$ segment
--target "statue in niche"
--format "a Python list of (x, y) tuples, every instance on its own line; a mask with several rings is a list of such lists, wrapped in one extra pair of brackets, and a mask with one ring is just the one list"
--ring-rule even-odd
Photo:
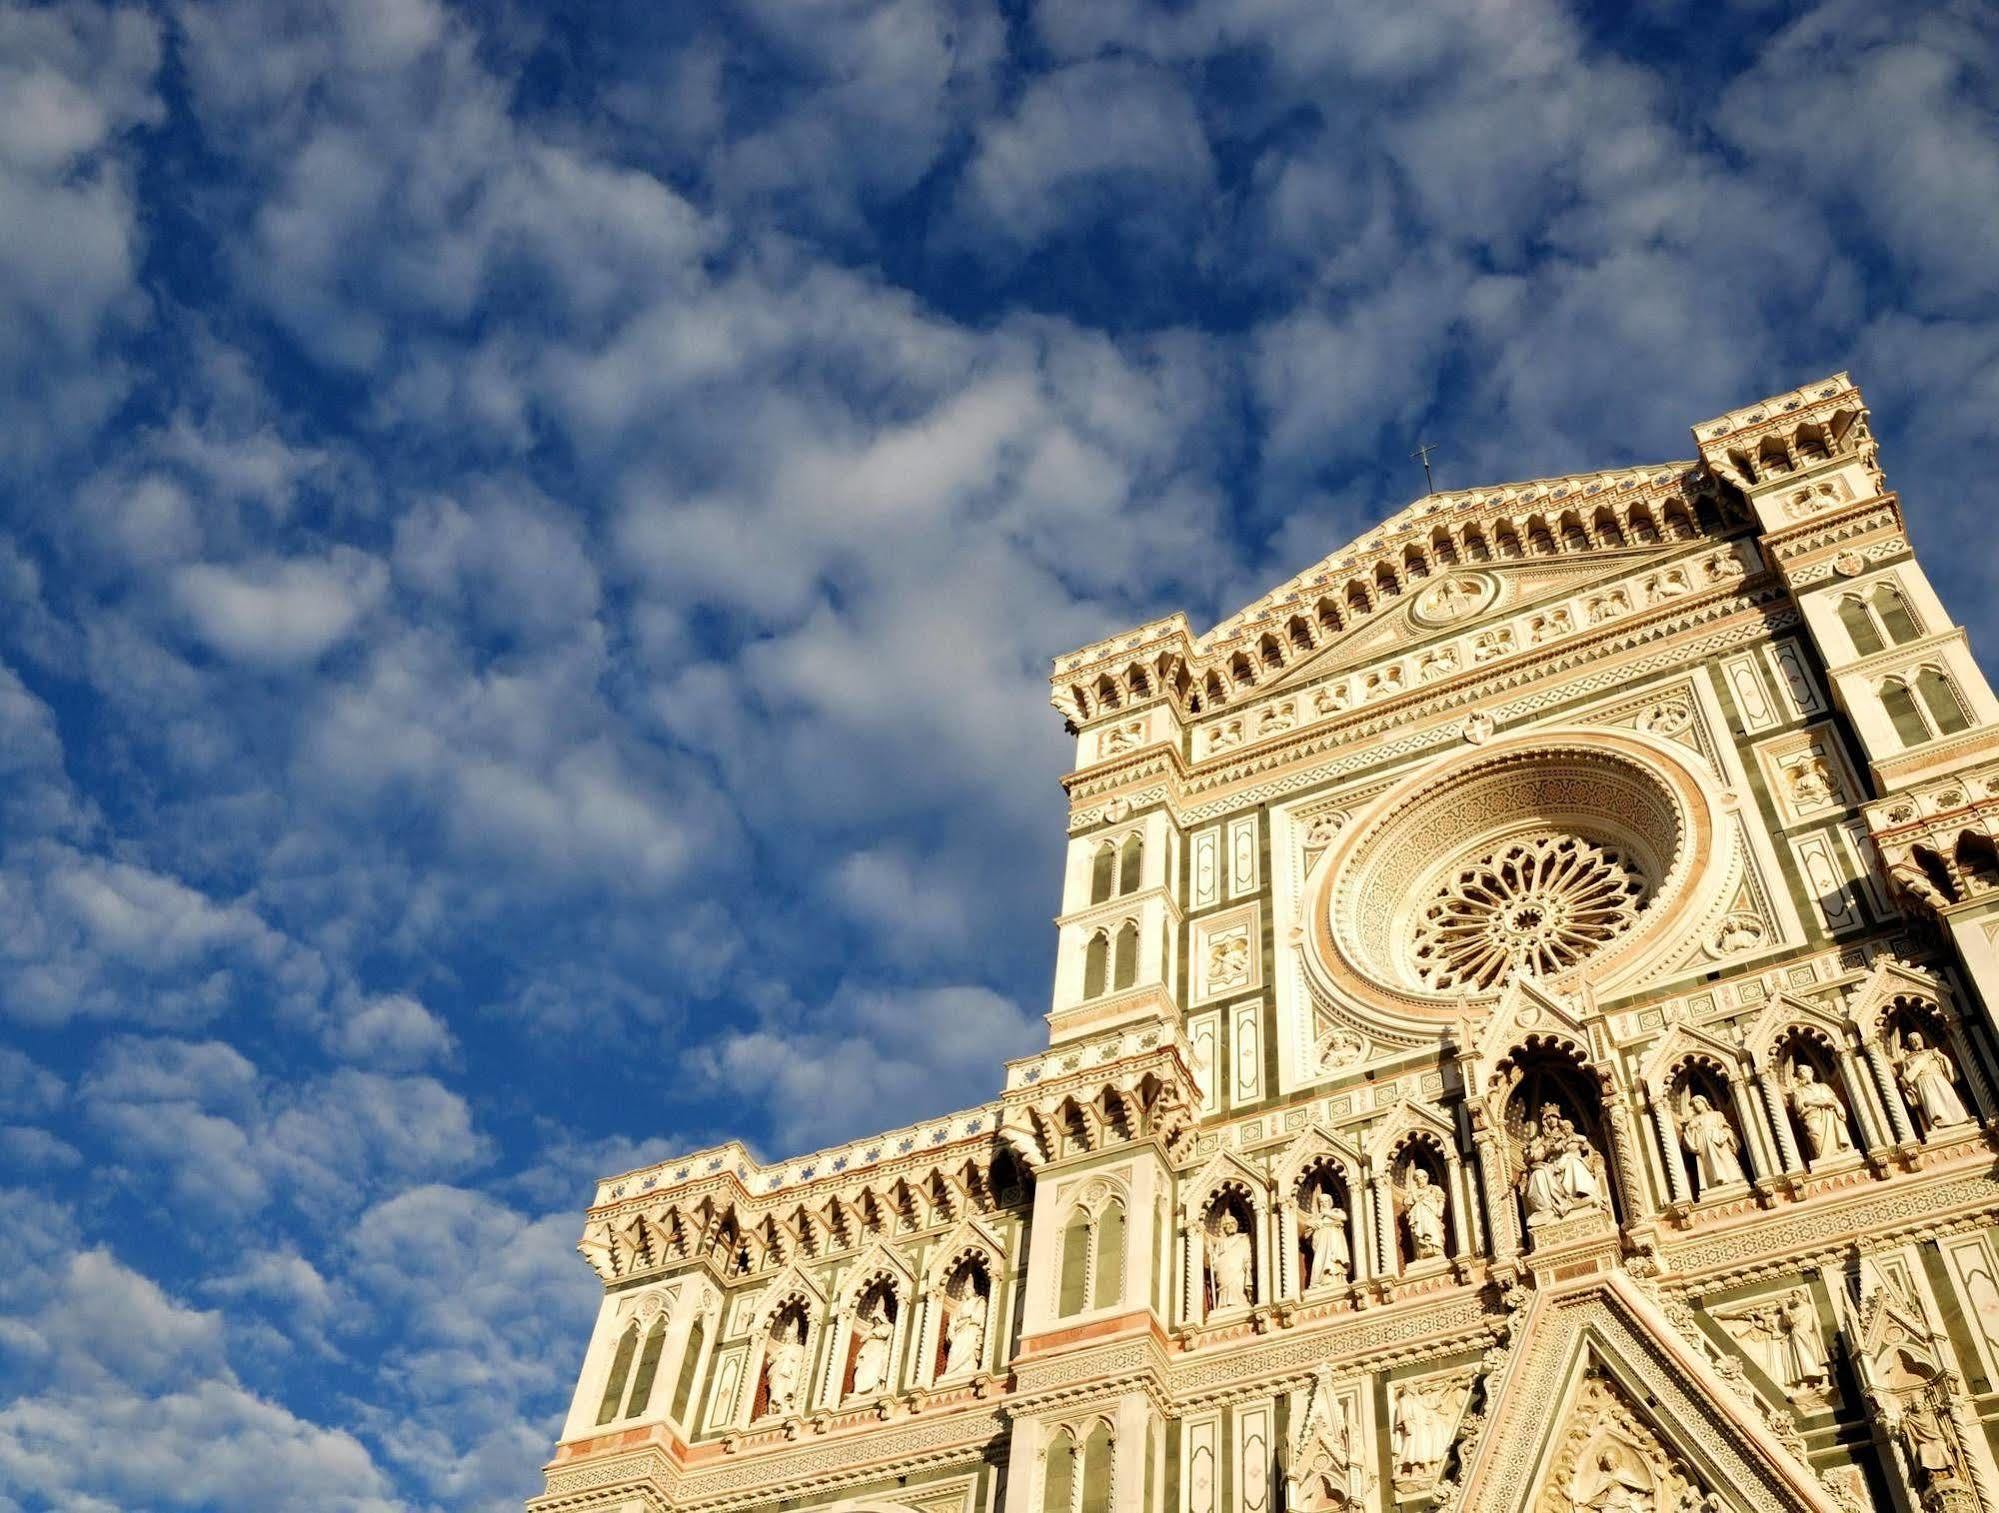
[(1213, 1309), (1217, 1311), (1246, 1306), (1251, 1299), (1253, 1258), (1251, 1241), (1231, 1208), (1223, 1208), (1213, 1224), (1207, 1243), (1207, 1254)]
[(805, 1363), (805, 1325), (803, 1319), (794, 1315), (778, 1322), (768, 1346), (765, 1367), (765, 1391), (766, 1413), (771, 1416), (786, 1416), (797, 1412), (799, 1407), (799, 1389)]
[(1803, 1292), (1794, 1292), (1786, 1296), (1715, 1316), (1772, 1380), (1788, 1393), (1822, 1397), (1827, 1385), (1826, 1353), (1815, 1309)]
[(1351, 1250), (1347, 1232), (1348, 1216), (1329, 1187), (1321, 1186), (1316, 1191), (1311, 1206), (1303, 1217), (1303, 1229), (1310, 1246), (1310, 1267), (1307, 1284), (1309, 1290), (1331, 1285), (1344, 1285), (1350, 1277), (1352, 1266)]
[(1529, 1227), (1564, 1217), (1585, 1209), (1606, 1209), (1605, 1187), (1600, 1158), (1587, 1138), (1561, 1112), (1558, 1104), (1548, 1103), (1542, 1106), (1539, 1123), (1523, 1140), (1523, 1191)]
[(1746, 1179), (1740, 1160), (1738, 1136), (1726, 1114), (1714, 1107), (1705, 1095), (1696, 1092), (1689, 1099), (1681, 1125), (1682, 1142), (1695, 1159), (1697, 1176), (1701, 1190), (1742, 1182)]
[(1401, 1195), (1404, 1207), (1404, 1219), (1415, 1259), (1423, 1260), (1444, 1254), (1446, 1195), (1443, 1188), (1435, 1183), (1426, 1167), (1412, 1162), (1408, 1174), (1408, 1183)]
[(1930, 1046), (1920, 1033), (1912, 1032), (1906, 1036), (1903, 1053), (1896, 1061), (1897, 1082), (1903, 1095), (1923, 1119), (1925, 1133), (1968, 1121), (1969, 1116), (1955, 1087), (1955, 1069), (1947, 1054), (1938, 1047)]
[(1455, 1430), (1455, 1408), (1448, 1400), (1454, 1393), (1454, 1384), (1443, 1382), (1404, 1387), (1397, 1395), (1391, 1422), (1391, 1448), (1394, 1480), (1399, 1488), (1421, 1487), (1434, 1479), (1451, 1446)]
[(989, 1296), (978, 1289), (976, 1274), (964, 1273), (963, 1291), (950, 1318), (946, 1332), (945, 1358), (941, 1375), (949, 1375), (976, 1370), (981, 1365), (990, 1301)]
[(1811, 1159), (1818, 1160), (1848, 1151), (1852, 1148), (1844, 1106), (1830, 1086), (1818, 1080), (1816, 1068), (1808, 1061), (1800, 1059), (1793, 1064), (1790, 1104), (1805, 1131)]
[(1614, 1442), (1606, 1440), (1571, 1479), (1567, 1494), (1573, 1513), (1661, 1513), (1656, 1495), (1656, 1482), (1649, 1468)]
[(892, 1322), (888, 1314), (888, 1305), (884, 1300), (878, 1309), (865, 1309), (857, 1315), (854, 1327), (859, 1342), (854, 1357), (851, 1394), (865, 1396), (880, 1392), (887, 1383)]
[(1916, 1470), (1925, 1488), (1948, 1484), (1957, 1478), (1958, 1458), (1953, 1437), (1946, 1425), (1935, 1401), (1927, 1393), (1908, 1398), (1902, 1406), (1898, 1428), (1912, 1467)]

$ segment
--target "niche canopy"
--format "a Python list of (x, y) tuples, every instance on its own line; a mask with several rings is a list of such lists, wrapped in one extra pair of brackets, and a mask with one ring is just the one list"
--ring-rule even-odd
[(1517, 977), (1532, 977), (1555, 991), (1572, 991), (1585, 972), (1598, 987), (1640, 969), (1651, 948), (1669, 943), (1671, 923), (1683, 919), (1712, 851), (1714, 819), (1706, 789), (1664, 744), (1617, 731), (1544, 733), (1485, 746), (1434, 765), (1385, 795), (1316, 870), (1310, 887), (1308, 968), (1325, 991), (1429, 1019), (1455, 1014), (1465, 999), (1490, 999)]

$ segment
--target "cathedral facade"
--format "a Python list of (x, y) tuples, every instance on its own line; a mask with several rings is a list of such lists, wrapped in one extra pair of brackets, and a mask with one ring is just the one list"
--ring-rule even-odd
[(602, 1182), (579, 1246), (605, 1291), (537, 1513), (835, 1509), (901, 1513), (1424, 1513), (1726, 1513), (1999, 1510), (1999, 1144), (1999, 957), (1999, 704), (1911, 548), (1857, 388), (1842, 374), (1693, 427), (1693, 460), (1428, 496), (1200, 637), (1177, 614), (1058, 659), (1053, 700), (1077, 739), (1048, 1048), (999, 1069), (987, 1104), (770, 1165), (733, 1143)]

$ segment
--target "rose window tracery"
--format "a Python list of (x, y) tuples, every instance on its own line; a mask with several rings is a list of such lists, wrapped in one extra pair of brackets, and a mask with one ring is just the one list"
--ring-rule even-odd
[(1636, 859), (1612, 846), (1596, 844), (1573, 833), (1548, 833), (1509, 840), (1449, 874), (1417, 921), (1411, 942), (1411, 961), (1424, 987), (1435, 992), (1488, 992), (1515, 974), (1551, 976), (1567, 969), (1633, 927), (1649, 891), (1644, 871)]

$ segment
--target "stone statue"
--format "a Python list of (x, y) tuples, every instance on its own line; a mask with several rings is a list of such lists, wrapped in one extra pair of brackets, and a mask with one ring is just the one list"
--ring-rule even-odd
[(796, 1413), (799, 1407), (798, 1395), (805, 1362), (804, 1323), (799, 1318), (780, 1322), (768, 1345), (765, 1371), (766, 1413), (772, 1416), (783, 1416)]
[(1904, 1404), (1900, 1419), (1901, 1437), (1912, 1465), (1919, 1473), (1925, 1486), (1954, 1479), (1958, 1468), (1954, 1446), (1934, 1407), (1918, 1399)]
[(1224, 1208), (1208, 1241), (1208, 1263), (1213, 1293), (1212, 1307), (1218, 1311), (1247, 1305), (1251, 1294), (1253, 1257), (1250, 1237), (1241, 1228), (1234, 1213)]
[(1926, 1132), (1968, 1121), (1969, 1116), (1956, 1090), (1953, 1065), (1946, 1053), (1939, 1048), (1928, 1045), (1921, 1034), (1912, 1032), (1906, 1036), (1904, 1053), (1896, 1063), (1897, 1080), (1904, 1096), (1923, 1119)]
[(1305, 1232), (1311, 1247), (1311, 1262), (1307, 1286), (1308, 1290), (1327, 1285), (1342, 1285), (1348, 1281), (1352, 1268), (1351, 1250), (1347, 1232), (1348, 1216), (1329, 1189), (1322, 1187), (1317, 1190), (1311, 1209), (1304, 1216)]
[(1688, 1151), (1695, 1157), (1697, 1177), (1702, 1190), (1745, 1181), (1744, 1172), (1740, 1161), (1738, 1136), (1726, 1115), (1713, 1107), (1705, 1095), (1697, 1093), (1691, 1096), (1681, 1127), (1682, 1140)]
[(946, 1350), (942, 1375), (976, 1370), (981, 1363), (990, 1300), (968, 1280), (965, 1291), (950, 1319), (946, 1334)]
[(1590, 1143), (1552, 1102), (1543, 1106), (1539, 1126), (1524, 1142), (1523, 1189), (1529, 1226), (1566, 1216), (1583, 1208), (1605, 1208), (1602, 1188)]
[(1845, 1110), (1836, 1093), (1827, 1085), (1818, 1081), (1815, 1068), (1809, 1062), (1801, 1060), (1794, 1064), (1790, 1103), (1805, 1131), (1810, 1157), (1816, 1160), (1851, 1150), (1852, 1142), (1848, 1130)]
[(881, 1392), (887, 1381), (892, 1324), (886, 1316), (884, 1312), (863, 1311), (856, 1319), (855, 1329), (860, 1341), (854, 1357), (852, 1393), (857, 1396), (866, 1396)]
[(1407, 1387), (1398, 1394), (1391, 1423), (1391, 1444), (1395, 1481), (1400, 1485), (1421, 1484), (1433, 1479), (1450, 1447), (1455, 1426), (1447, 1415), (1437, 1387)]
[(1643, 1467), (1632, 1465), (1614, 1444), (1605, 1444), (1573, 1476), (1567, 1493), (1573, 1513), (1659, 1513), (1653, 1476)]
[(1428, 1170), (1419, 1165), (1411, 1165), (1409, 1183), (1403, 1194), (1405, 1217), (1414, 1256), (1419, 1260), (1443, 1255), (1445, 1243), (1444, 1217), (1447, 1199), (1443, 1188), (1434, 1183)]

